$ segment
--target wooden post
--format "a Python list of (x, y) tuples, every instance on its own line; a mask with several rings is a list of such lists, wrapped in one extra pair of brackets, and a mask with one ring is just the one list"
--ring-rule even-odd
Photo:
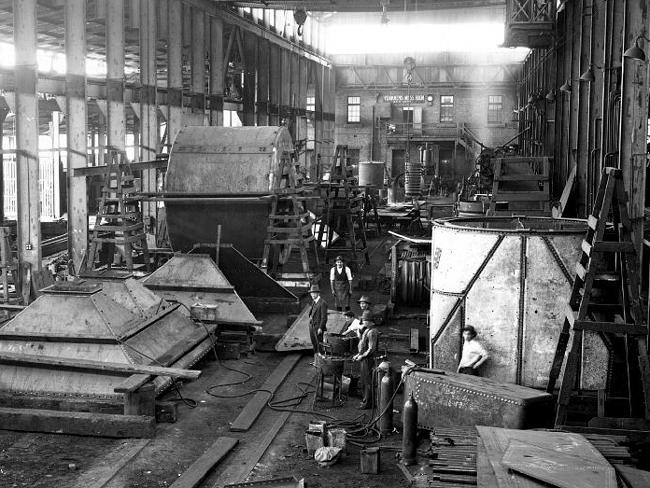
[(153, 383), (150, 382), (131, 392), (124, 393), (124, 415), (155, 416), (155, 389)]

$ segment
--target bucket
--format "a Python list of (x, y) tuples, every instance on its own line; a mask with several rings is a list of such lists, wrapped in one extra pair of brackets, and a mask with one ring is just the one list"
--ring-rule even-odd
[(342, 453), (347, 453), (346, 444), (346, 433), (345, 429), (337, 428), (328, 431), (328, 446), (332, 447), (336, 447), (340, 448)]
[(332, 355), (337, 356), (343, 356), (349, 353), (350, 348), (349, 343), (349, 339), (345, 336), (341, 334), (333, 333), (329, 332), (325, 332), (325, 343), (328, 345)]
[(323, 438), (322, 433), (318, 432), (306, 431), (305, 434), (305, 442), (308, 454), (308, 455), (313, 457), (316, 450), (322, 447), (325, 447), (324, 436)]
[(369, 447), (371, 448), (362, 449), (360, 452), (360, 467), (361, 473), (366, 474), (379, 474), (380, 458), (380, 451), (379, 447)]

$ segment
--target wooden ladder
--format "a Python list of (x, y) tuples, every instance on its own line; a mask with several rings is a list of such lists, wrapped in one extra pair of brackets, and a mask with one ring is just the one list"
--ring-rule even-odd
[[(296, 170), (290, 155), (286, 153), (281, 159), (273, 179), (275, 185), (271, 199), (271, 207), (261, 266), (264, 272), (278, 278), (280, 282), (300, 280), (304, 286), (309, 286), (310, 277), (320, 266), (315, 238), (312, 231), (313, 221), (307, 208), (306, 203), (310, 197), (306, 195), (306, 190), (298, 180)], [(279, 273), (279, 268), (284, 268), (289, 262), (293, 250), (298, 250), (301, 258), (302, 273)], [(309, 250), (310, 246), (313, 252), (316, 268), (312, 269), (309, 258)], [(273, 259), (270, 258), (273, 251)]]
[[(511, 215), (516, 214), (549, 216), (551, 212), (550, 203), (550, 181), (549, 170), (550, 166), (548, 158), (544, 157), (525, 158), (521, 157), (512, 157), (495, 159), (493, 187), (488, 215)], [(507, 202), (508, 210), (497, 209), (497, 202)]]
[[(613, 168), (604, 168), (593, 210), (588, 219), (588, 230), (582, 245), (582, 254), (576, 266), (576, 274), (566, 314), (549, 377), (547, 392), (552, 393), (564, 365), (561, 385), (557, 402), (556, 426), (565, 425), (568, 406), (578, 379), (581, 362), (584, 331), (593, 331), (605, 337), (623, 336), (626, 365), (626, 391), (629, 404), (630, 416), (643, 416), (650, 420), (650, 369), (648, 361), (647, 344), (648, 327), (642, 309), (639, 297), (638, 258), (632, 239), (631, 226), (626, 204), (627, 200), (621, 170)], [(613, 282), (618, 292), (602, 295), (599, 303), (597, 295), (598, 287)], [(614, 229), (611, 233), (607, 232), (610, 212)], [(615, 303), (602, 303), (602, 299), (612, 302), (612, 295), (616, 295)], [(644, 403), (643, 413), (638, 407)], [(567, 345), (569, 350), (565, 360)]]
[(130, 165), (122, 153), (112, 150), (109, 155), (109, 162), (104, 183), (102, 187), (98, 211), (89, 249), (87, 264), (93, 269), (99, 247), (104, 244), (108, 245), (109, 262), (105, 264), (110, 268), (112, 264), (110, 260), (116, 249), (123, 255), (128, 270), (133, 271), (133, 252), (135, 243), (140, 243), (140, 248), (143, 254), (147, 272), (150, 268), (148, 247), (140, 210), (140, 198), (134, 194), (138, 191)]
[[(325, 244), (325, 262), (329, 263), (329, 254), (338, 254), (344, 251), (351, 252), (354, 260), (356, 260), (358, 253), (363, 253), (367, 265), (369, 261), (364, 221), (364, 198), (361, 194), (352, 173), (352, 169), (349, 163), (347, 146), (338, 145), (336, 149), (329, 182), (325, 182), (325, 209), (318, 234), (318, 242)], [(335, 245), (335, 232), (342, 241), (348, 241), (342, 245)], [(323, 235), (327, 226), (327, 236)]]

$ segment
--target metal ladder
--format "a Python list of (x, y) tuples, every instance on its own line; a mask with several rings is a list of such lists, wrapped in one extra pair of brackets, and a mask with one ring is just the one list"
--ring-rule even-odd
[[(626, 389), (630, 416), (642, 416), (650, 420), (650, 370), (647, 348), (648, 327), (642, 309), (639, 297), (638, 258), (632, 239), (631, 226), (626, 204), (627, 198), (620, 168), (604, 168), (594, 207), (588, 219), (588, 230), (582, 245), (582, 254), (576, 266), (576, 273), (566, 314), (549, 377), (547, 392), (552, 393), (564, 365), (555, 421), (556, 426), (564, 425), (567, 417), (567, 410), (578, 379), (582, 355), (583, 331), (593, 331), (605, 337), (623, 336), (627, 382)], [(594, 293), (603, 282), (614, 283), (619, 292), (608, 295), (616, 295), (616, 301), (612, 303), (598, 302)], [(609, 237), (610, 233), (606, 233), (608, 216), (611, 212), (614, 238)], [(565, 361), (567, 346), (569, 351)], [(639, 407), (644, 404), (643, 412)]]

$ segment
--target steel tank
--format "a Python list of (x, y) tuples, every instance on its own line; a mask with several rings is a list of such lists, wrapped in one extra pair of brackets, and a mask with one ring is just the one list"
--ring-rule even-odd
[(221, 224), (221, 242), (232, 244), (250, 260), (262, 257), (270, 206), (268, 196), (275, 185), (274, 176), (283, 157), (290, 157), (293, 147), (291, 136), (286, 127), (236, 127), (188, 126), (179, 131), (170, 153), (165, 185), (165, 202), (168, 230), (172, 247), (176, 251), (189, 251), (194, 243), (215, 243), (217, 238), (217, 226)]
[[(465, 325), (472, 325), (478, 330), (478, 338), (488, 350), (490, 358), (481, 368), (481, 375), (499, 381), (537, 388), (545, 388), (559, 335), (565, 316), (576, 264), (587, 227), (585, 220), (555, 219), (540, 217), (491, 217), (487, 218), (453, 218), (436, 220), (433, 224), (430, 317), (431, 346), (430, 367), (456, 370), (460, 358), (462, 343), (461, 329)], [(581, 387), (586, 388), (603, 388), (606, 383), (609, 352), (598, 335), (589, 332), (585, 336)]]
[(385, 164), (384, 162), (368, 161), (363, 161), (358, 163), (358, 177), (360, 186), (373, 186), (379, 188), (384, 188), (384, 180)]

